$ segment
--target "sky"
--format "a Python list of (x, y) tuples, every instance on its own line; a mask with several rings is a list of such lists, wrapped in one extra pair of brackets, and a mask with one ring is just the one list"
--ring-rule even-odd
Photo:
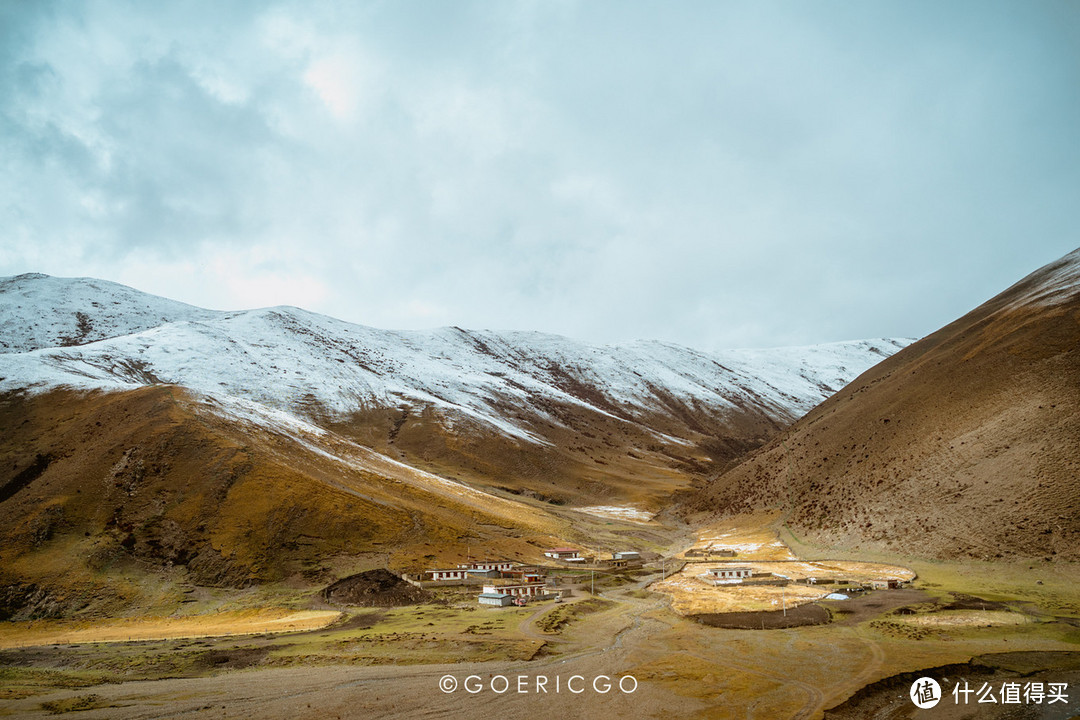
[(29, 272), (104, 278), (207, 308), (234, 309), (289, 304), (378, 328), (539, 329), (593, 342), (658, 339), (706, 350), (804, 344), (870, 337), (920, 337), (948, 323), (1037, 268), (1080, 246), (1080, 4), (1073, 2), (619, 2), (552, 0), (341, 2), (60, 2), (0, 1), (0, 276)]

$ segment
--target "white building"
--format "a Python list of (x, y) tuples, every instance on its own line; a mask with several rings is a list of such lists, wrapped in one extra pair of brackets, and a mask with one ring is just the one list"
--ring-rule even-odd
[(545, 551), (544, 555), (550, 558), (567, 562), (585, 562), (584, 558), (580, 558), (579, 550), (571, 548), (553, 548)]
[(716, 568), (710, 568), (707, 572), (714, 584), (738, 584), (752, 577), (752, 569), (747, 567), (720, 567)]
[(501, 593), (491, 593), (485, 592), (480, 594), (478, 600), (480, 604), (499, 606), (510, 606), (513, 602), (513, 595)]
[(437, 569), (427, 570), (431, 580), (439, 581), (458, 580), (463, 580), (469, 577), (498, 577), (500, 572), (514, 568), (518, 564), (510, 561), (474, 561), (476, 562), (459, 563), (456, 568)]
[(426, 572), (431, 576), (431, 580), (441, 581), (446, 580), (461, 580), (467, 578), (467, 570), (459, 568), (455, 569), (433, 569)]
[(463, 564), (459, 564), (458, 568), (477, 570), (481, 571), (490, 570), (496, 570), (501, 571), (513, 569), (517, 563), (509, 561), (474, 561)]
[(526, 583), (499, 585), (492, 584), (483, 586), (483, 594), (508, 594), (514, 596), (534, 597), (538, 595), (545, 594), (545, 588), (546, 584), (543, 582), (524, 582)]
[(637, 551), (623, 551), (621, 552), (615, 552), (611, 555), (613, 560), (618, 560), (637, 561), (641, 560), (640, 555)]

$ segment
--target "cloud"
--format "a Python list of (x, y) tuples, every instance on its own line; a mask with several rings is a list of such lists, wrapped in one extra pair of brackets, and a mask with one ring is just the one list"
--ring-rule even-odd
[(8, 3), (0, 20), (0, 275), (28, 271), (100, 276), (213, 308), (289, 303), (384, 328), (439, 324), (547, 330), (600, 341), (653, 337), (701, 347), (764, 345), (931, 332), (1022, 275), (1076, 246), (1074, 202), (1079, 183), (1076, 12), (1065, 5), (952, 4), (687, 4), (664, 8), (638, 3), (131, 3)]

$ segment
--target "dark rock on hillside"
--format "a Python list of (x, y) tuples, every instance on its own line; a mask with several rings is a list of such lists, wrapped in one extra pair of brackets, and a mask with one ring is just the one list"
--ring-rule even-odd
[(421, 603), (431, 598), (430, 593), (409, 583), (393, 573), (383, 569), (377, 569), (364, 572), (341, 579), (322, 590), (321, 595), (326, 602), (337, 604), (378, 607), (400, 606)]

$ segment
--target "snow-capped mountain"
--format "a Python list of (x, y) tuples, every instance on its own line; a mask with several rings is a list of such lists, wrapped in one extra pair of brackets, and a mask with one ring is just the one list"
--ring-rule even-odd
[[(906, 340), (871, 340), (798, 348), (705, 353), (657, 341), (596, 346), (538, 332), (493, 332), (443, 328), (420, 332), (387, 332), (288, 307), (232, 312), (207, 311), (99, 280), (25, 275), (0, 281), (0, 454), (9, 470), (0, 479), (0, 567), (23, 567), (6, 582), (34, 609), (36, 588), (63, 585), (58, 576), (84, 577), (87, 562), (107, 586), (116, 571), (176, 573), (198, 584), (239, 587), (291, 577), (298, 583), (332, 576), (337, 559), (375, 558), (417, 571), (477, 552), (535, 563), (552, 543), (570, 543), (599, 552), (625, 546), (628, 527), (660, 539), (679, 495), (766, 442), (861, 371), (905, 346)], [(49, 562), (23, 561), (49, 552)]]
[(0, 353), (24, 352), (43, 348), (78, 345), (121, 335), (126, 335), (180, 320), (196, 321), (213, 317), (215, 313), (182, 303), (151, 295), (120, 284), (91, 278), (69, 279), (32, 273), (0, 279)]
[(336, 421), (374, 409), (433, 410), (444, 423), (460, 422), (530, 443), (547, 444), (542, 426), (574, 427), (563, 409), (574, 408), (621, 423), (643, 424), (658, 414), (678, 416), (688, 411), (721, 417), (753, 410), (779, 424), (789, 424), (872, 365), (907, 345), (908, 340), (880, 339), (766, 350), (736, 350), (711, 354), (657, 341), (596, 346), (545, 333), (469, 331), (454, 327), (418, 332), (387, 331), (353, 324), (287, 306), (229, 313), (205, 310), (100, 280), (21, 275), (0, 282), (0, 391), (65, 387), (119, 391), (152, 384), (176, 384), (205, 395), (239, 397), (310, 419)]

